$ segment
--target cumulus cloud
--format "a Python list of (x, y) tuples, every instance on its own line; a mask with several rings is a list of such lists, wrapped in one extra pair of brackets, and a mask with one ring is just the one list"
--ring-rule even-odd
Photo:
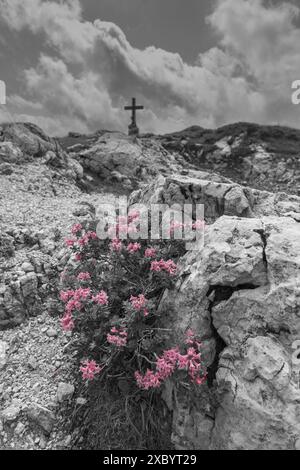
[(299, 9), (287, 3), (278, 7), (267, 5), (261, 0), (220, 0), (207, 21), (220, 37), (217, 46), (199, 55), (194, 65), (188, 64), (177, 54), (150, 46), (142, 50), (133, 47), (117, 25), (97, 19), (93, 22), (84, 21), (79, 0), (66, 0), (62, 2), (35, 0), (0, 0), (0, 19), (13, 30), (19, 32), (25, 29), (43, 38), (41, 54), (38, 63), (24, 71), (24, 101), (15, 96), (10, 99), (9, 103), (15, 112), (45, 127), (48, 132), (62, 134), (68, 130), (91, 131), (100, 128), (125, 129), (129, 117), (121, 110), (129, 96), (137, 95), (147, 109), (140, 116), (141, 127), (146, 131), (165, 132), (179, 129), (194, 124), (210, 127), (240, 120), (246, 120), (272, 123), (274, 118), (295, 126), (296, 107), (291, 104), (291, 82), (300, 77), (298, 44), (300, 37), (300, 29), (295, 26), (294, 18), (299, 15)]

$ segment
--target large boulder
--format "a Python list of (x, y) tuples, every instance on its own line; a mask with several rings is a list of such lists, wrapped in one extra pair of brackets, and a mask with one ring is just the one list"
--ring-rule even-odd
[(156, 178), (152, 183), (145, 188), (135, 191), (131, 196), (130, 200), (131, 204), (139, 203), (152, 204), (179, 204), (183, 206), (185, 204), (204, 204), (204, 213), (206, 221), (212, 222), (222, 215), (227, 215), (243, 217), (279, 216), (285, 216), (292, 217), (298, 220), (300, 213), (300, 197), (283, 193), (276, 194), (247, 187), (245, 187), (229, 181), (225, 181), (217, 175), (209, 175), (202, 172), (189, 172), (187, 175), (179, 174)]
[[(186, 404), (187, 397), (179, 394), (171, 406), (173, 413), (173, 442), (178, 449), (297, 449), (300, 429), (300, 407), (299, 372), (292, 359), (294, 342), (300, 337), (300, 225), (292, 218), (280, 217), (244, 218), (223, 216), (207, 228), (204, 247), (198, 251), (187, 252), (181, 263), (181, 274), (176, 291), (166, 292), (160, 308), (172, 312), (172, 323), (177, 335), (182, 335), (187, 328), (193, 328), (202, 339), (203, 347), (203, 359), (208, 367), (208, 386), (202, 386), (202, 398)], [(219, 394), (219, 401), (213, 403), (210, 397), (213, 390)]]

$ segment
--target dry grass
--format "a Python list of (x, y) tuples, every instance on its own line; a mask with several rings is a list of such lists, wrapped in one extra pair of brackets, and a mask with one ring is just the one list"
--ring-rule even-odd
[(90, 406), (84, 418), (83, 429), (82, 428), (84, 440), (83, 448), (87, 449), (116, 450), (163, 450), (173, 449), (170, 442), (171, 426), (171, 417), (161, 399), (158, 392), (142, 392), (134, 387), (133, 390), (121, 391), (116, 382), (111, 382), (107, 381), (94, 384), (90, 391)]

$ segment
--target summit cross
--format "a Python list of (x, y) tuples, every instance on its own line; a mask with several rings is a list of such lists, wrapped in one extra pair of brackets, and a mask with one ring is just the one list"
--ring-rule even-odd
[(144, 108), (144, 106), (136, 105), (136, 98), (132, 98), (132, 105), (130, 106), (125, 106), (124, 110), (128, 110), (132, 111), (131, 119), (131, 123), (129, 126), (129, 135), (135, 135), (137, 136), (139, 134), (139, 130), (137, 126), (136, 119), (136, 111), (139, 110), (143, 110)]

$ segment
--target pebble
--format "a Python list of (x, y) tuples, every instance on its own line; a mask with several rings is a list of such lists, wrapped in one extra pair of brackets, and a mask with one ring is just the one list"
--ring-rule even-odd
[(76, 400), (76, 404), (80, 406), (81, 405), (85, 405), (87, 402), (87, 400), (83, 397), (78, 397)]
[(28, 367), (32, 370), (38, 369), (37, 368), (37, 364), (38, 366), (37, 359), (36, 361), (35, 357), (31, 356), (28, 359)]
[(57, 330), (53, 328), (48, 328), (50, 329), (47, 329), (46, 333), (48, 337), (53, 338), (54, 338), (58, 336), (58, 334)]
[(7, 357), (8, 343), (0, 340), (0, 370), (1, 370), (6, 366), (7, 362)]

